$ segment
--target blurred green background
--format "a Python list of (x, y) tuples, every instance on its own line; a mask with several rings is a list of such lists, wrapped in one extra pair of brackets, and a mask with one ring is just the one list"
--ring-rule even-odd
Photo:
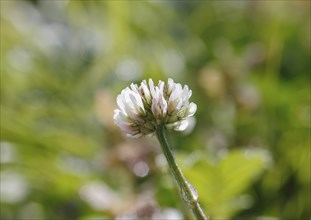
[(34, 0), (30, 1), (1, 0), (1, 211), (1, 219), (113, 219), (187, 219), (192, 218), (181, 198), (168, 171), (156, 138), (129, 139), (124, 136), (114, 124), (112, 118), (116, 95), (132, 82), (138, 83), (143, 79), (165, 80), (169, 77), (180, 83), (189, 85), (193, 92), (192, 100), (199, 106), (192, 128), (183, 133), (169, 132), (169, 140), (186, 176), (199, 192), (199, 200), (207, 214), (215, 219), (310, 219), (310, 1), (77, 1), (73, 0), (49, 1)]

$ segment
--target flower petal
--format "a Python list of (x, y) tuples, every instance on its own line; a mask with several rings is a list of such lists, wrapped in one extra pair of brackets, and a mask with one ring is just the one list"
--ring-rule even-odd
[(151, 95), (153, 98), (155, 95), (155, 87), (153, 82), (152, 79), (149, 79), (149, 87)]
[(142, 81), (140, 88), (142, 96), (143, 96), (148, 104), (150, 104), (152, 100), (151, 97), (150, 90), (149, 92), (148, 86), (145, 79), (144, 81), (143, 79), (143, 83)]
[(154, 117), (155, 117), (156, 120), (162, 119), (166, 116), (167, 110), (167, 103), (165, 99), (164, 98), (163, 94), (159, 89), (157, 86), (155, 89), (155, 96), (153, 97), (152, 104), (152, 110), (151, 108)]
[(155, 85), (152, 79), (142, 81), (139, 86), (133, 83), (128, 87), (122, 90), (120, 95), (118, 95), (117, 100), (118, 109), (115, 110), (113, 118), (115, 122), (121, 129), (123, 131), (132, 137), (138, 137), (155, 133), (156, 127), (159, 123), (164, 123), (167, 128), (179, 131), (185, 130), (189, 125), (189, 117), (193, 116), (197, 110), (197, 106), (194, 102), (189, 102), (192, 92), (187, 85), (182, 86), (182, 85), (173, 81), (170, 77), (167, 82), (159, 81), (157, 85)]
[(188, 126), (189, 125), (189, 121), (187, 120), (182, 120), (182, 122), (181, 120), (177, 126), (175, 126), (174, 130), (177, 131), (184, 131)]
[(197, 109), (197, 105), (195, 103), (191, 102), (189, 105), (188, 110), (186, 114), (186, 117), (189, 117), (194, 115)]

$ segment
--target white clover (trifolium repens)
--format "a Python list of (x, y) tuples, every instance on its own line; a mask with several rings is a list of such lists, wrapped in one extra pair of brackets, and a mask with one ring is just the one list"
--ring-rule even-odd
[(164, 125), (168, 129), (172, 129), (177, 131), (181, 131), (186, 129), (188, 125), (188, 119), (195, 114), (197, 107), (195, 103), (189, 102), (192, 92), (187, 85), (183, 86), (179, 83), (175, 83), (172, 79), (168, 79), (167, 83), (160, 80), (156, 86), (151, 78), (147, 81), (143, 80), (140, 85), (134, 84), (133, 83), (128, 87), (122, 90), (121, 94), (118, 95), (117, 100), (118, 109), (115, 109), (114, 114), (114, 121), (128, 136), (137, 137), (148, 135), (153, 135), (159, 125)]
[(169, 166), (182, 193), (182, 197), (187, 203), (197, 219), (208, 220), (198, 202), (198, 195), (196, 189), (187, 181), (175, 160), (165, 136), (165, 129), (171, 129), (179, 131), (184, 130), (188, 127), (191, 120), (197, 109), (197, 105), (192, 102), (189, 102), (192, 92), (187, 85), (183, 86), (179, 83), (175, 83), (172, 79), (168, 79), (167, 83), (160, 80), (156, 86), (151, 78), (147, 81), (143, 80), (140, 85), (134, 84), (133, 83), (128, 87), (122, 90), (121, 94), (118, 95), (117, 99), (118, 109), (114, 109), (114, 121), (128, 136), (137, 137), (156, 134)]

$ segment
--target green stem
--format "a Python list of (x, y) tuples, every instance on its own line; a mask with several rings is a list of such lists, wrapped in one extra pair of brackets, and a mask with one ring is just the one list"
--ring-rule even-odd
[(164, 125), (160, 125), (157, 129), (157, 136), (161, 146), (164, 154), (168, 162), (169, 166), (170, 169), (174, 176), (181, 191), (183, 199), (185, 200), (191, 209), (197, 220), (207, 220), (207, 218), (204, 213), (198, 202), (198, 196), (196, 191), (192, 185), (187, 181), (177, 163), (176, 162), (165, 136), (165, 127)]

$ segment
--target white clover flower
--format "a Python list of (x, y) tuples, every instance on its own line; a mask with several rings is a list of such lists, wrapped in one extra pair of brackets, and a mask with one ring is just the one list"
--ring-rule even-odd
[(150, 78), (148, 82), (145, 80), (141, 82), (140, 86), (132, 83), (129, 87), (125, 88), (117, 98), (117, 103), (119, 108), (114, 110), (114, 121), (124, 132), (133, 137), (140, 137), (146, 135), (153, 135), (156, 131), (157, 127), (162, 124), (166, 126), (167, 129), (171, 129), (179, 131), (185, 130), (189, 126), (188, 119), (195, 114), (197, 107), (193, 102), (189, 103), (189, 99), (193, 93), (186, 84), (183, 88), (180, 83), (175, 83), (172, 79), (168, 79), (167, 83), (160, 81), (156, 87)]

